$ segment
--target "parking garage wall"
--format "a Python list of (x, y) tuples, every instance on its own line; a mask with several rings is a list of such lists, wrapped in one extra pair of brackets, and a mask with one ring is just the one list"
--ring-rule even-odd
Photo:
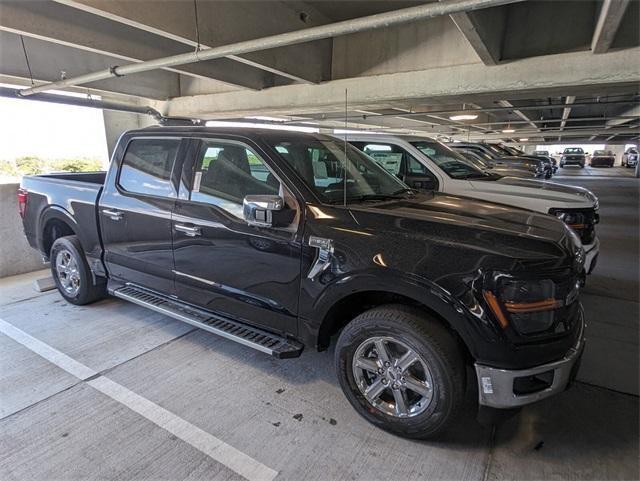
[(22, 223), (18, 212), (17, 195), (18, 183), (0, 184), (0, 278), (34, 271), (44, 268), (40, 254), (29, 246), (24, 235)]

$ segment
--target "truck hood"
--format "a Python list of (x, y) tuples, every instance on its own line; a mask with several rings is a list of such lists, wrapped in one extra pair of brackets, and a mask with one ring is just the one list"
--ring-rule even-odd
[(469, 195), (477, 195), (492, 202), (502, 203), (523, 208), (534, 210), (539, 212), (548, 213), (550, 208), (593, 208), (597, 206), (597, 199), (595, 195), (585, 188), (572, 186), (568, 186), (556, 183), (531, 179), (525, 179), (509, 177), (504, 177), (496, 181), (473, 180), (469, 181), (474, 192)]
[(419, 194), (414, 198), (371, 204), (360, 204), (349, 206), (354, 219), (360, 227), (379, 234), (418, 237), (480, 250), (502, 256), (533, 258), (573, 255), (580, 244), (576, 237), (564, 223), (551, 216), (470, 198), (436, 193)]

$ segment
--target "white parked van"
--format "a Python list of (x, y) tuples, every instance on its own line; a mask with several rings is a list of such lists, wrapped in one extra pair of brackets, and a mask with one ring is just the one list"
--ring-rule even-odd
[(600, 246), (594, 229), (599, 219), (597, 197), (587, 189), (544, 181), (501, 176), (482, 171), (449, 147), (430, 138), (414, 136), (396, 136), (380, 134), (349, 134), (348, 141), (376, 160), (385, 168), (402, 179), (412, 188), (434, 190), (454, 195), (466, 196), (554, 215), (562, 220), (574, 229), (582, 241), (586, 256), (585, 267), (588, 273), (593, 272)]

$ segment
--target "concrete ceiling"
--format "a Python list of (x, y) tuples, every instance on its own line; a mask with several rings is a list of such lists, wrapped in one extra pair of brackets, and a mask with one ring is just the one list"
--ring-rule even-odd
[[(640, 43), (638, 24), (640, 2), (627, 0), (540, 1), (529, 0), (322, 40), (259, 51), (90, 83), (78, 89), (110, 97), (147, 103), (165, 114), (213, 119), (240, 119), (256, 115), (281, 117), (291, 122), (327, 128), (344, 127), (346, 92), (348, 128), (421, 132), (457, 138), (515, 139), (528, 138), (532, 142), (566, 140), (624, 142), (639, 137)], [(23, 84), (50, 82), (107, 68), (243, 41), (428, 3), (404, 1), (314, 1), (112, 0), (0, 0), (0, 76), (6, 81)], [(452, 122), (450, 115), (474, 109), (475, 120)]]

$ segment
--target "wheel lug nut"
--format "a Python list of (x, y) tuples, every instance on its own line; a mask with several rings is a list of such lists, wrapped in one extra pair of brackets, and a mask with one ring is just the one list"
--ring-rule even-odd
[(380, 374), (383, 374), (384, 373), (384, 369), (380, 368), (379, 368), (377, 372)]
[(401, 382), (405, 383), (404, 382), (406, 381), (405, 377), (401, 377)]
[(387, 379), (382, 378), (384, 379), (382, 379), (382, 384), (386, 384), (385, 385), (388, 383)]
[(390, 365), (390, 364), (388, 361), (383, 364), (387, 367), (391, 366)]

